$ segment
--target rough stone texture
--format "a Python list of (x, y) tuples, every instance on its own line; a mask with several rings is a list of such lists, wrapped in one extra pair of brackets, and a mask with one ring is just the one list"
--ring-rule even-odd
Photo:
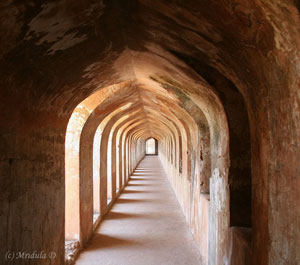
[(65, 265), (71, 265), (75, 263), (75, 260), (78, 254), (80, 249), (80, 245), (79, 241), (66, 241), (65, 246)]
[[(300, 126), (299, 1), (242, 0), (162, 1), (135, 0), (131, 1), (114, 0), (108, 1), (33, 0), (20, 2), (7, 0), (0, 3), (0, 112), (0, 162), (1, 174), (0, 237), (3, 243), (0, 250), (0, 260), (8, 250), (57, 252), (56, 260), (33, 260), (31, 264), (63, 264), (64, 257), (65, 211), (65, 141), (69, 119), (76, 108), (95, 93), (102, 95), (86, 117), (81, 131), (80, 148), (79, 169), (80, 191), (78, 195), (81, 243), (85, 245), (92, 232), (93, 223), (92, 192), (92, 153), (94, 133), (104, 118), (112, 119), (119, 114), (108, 115), (123, 106), (133, 111), (121, 124), (115, 139), (118, 150), (111, 167), (116, 167), (116, 174), (123, 185), (144, 151), (144, 141), (151, 136), (159, 141), (159, 154), (189, 224), (196, 238), (209, 237), (209, 250), (208, 263), (218, 265), (230, 262), (229, 243), (230, 225), (252, 227), (252, 264), (259, 265), (283, 264), (294, 265), (300, 263), (299, 241), (300, 237), (298, 204), (300, 200), (299, 162), (300, 158)], [(206, 194), (211, 193), (209, 224), (213, 231), (198, 231), (207, 213), (200, 210), (201, 194)], [(102, 174), (101, 201), (106, 199), (106, 179)], [(222, 185), (215, 186), (215, 181), (209, 181), (216, 171)], [(225, 203), (218, 208), (220, 191)], [(103, 212), (107, 211), (106, 203), (101, 206)]]
[(231, 258), (230, 259), (230, 265), (241, 265), (239, 264), (250, 265), (251, 263), (251, 229), (247, 228), (232, 227), (230, 233), (231, 246), (230, 253)]

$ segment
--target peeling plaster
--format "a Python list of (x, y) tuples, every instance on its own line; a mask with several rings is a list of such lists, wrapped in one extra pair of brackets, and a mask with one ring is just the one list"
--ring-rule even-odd
[[(49, 2), (42, 5), (42, 9), (40, 13), (30, 21), (28, 25), (29, 29), (26, 35), (25, 39), (28, 40), (37, 38), (36, 45), (41, 45), (45, 43), (51, 44), (51, 47), (47, 51), (48, 55), (53, 55), (57, 51), (65, 50), (78, 44), (84, 41), (88, 38), (87, 34), (79, 34), (78, 27), (82, 26), (86, 24), (86, 22), (82, 21), (76, 17), (76, 14), (70, 14), (67, 9), (65, 5), (65, 1), (59, 1), (57, 2), (49, 3)], [(83, 10), (83, 15), (87, 17), (91, 15), (95, 5), (87, 9)], [(103, 13), (104, 5), (102, 1), (99, 1), (100, 10), (97, 15), (99, 18)]]

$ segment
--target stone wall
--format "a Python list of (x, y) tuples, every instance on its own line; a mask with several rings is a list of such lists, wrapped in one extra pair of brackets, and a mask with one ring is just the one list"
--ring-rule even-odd
[[(300, 134), (299, 57), (300, 38), (299, 25), (299, 5), (297, 1), (210, 1), (148, 1), (144, 0), (122, 1), (49, 1), (18, 2), (4, 1), (0, 9), (0, 96), (1, 100), (0, 137), (1, 198), (0, 217), (2, 243), (0, 253), (1, 263), (7, 251), (44, 251), (57, 253), (56, 259), (32, 262), (38, 264), (62, 264), (64, 257), (66, 169), (65, 140), (70, 117), (76, 108), (98, 93), (83, 112), (77, 134), (79, 142), (79, 157), (76, 166), (78, 189), (77, 217), (81, 244), (86, 244), (93, 230), (92, 204), (93, 142), (94, 134), (99, 125), (103, 125), (102, 159), (100, 165), (100, 211), (104, 214), (109, 208), (106, 202), (107, 138), (113, 132), (112, 176), (112, 195), (115, 191), (116, 177), (123, 186), (145, 150), (144, 141), (150, 137), (158, 139), (159, 154), (187, 220), (208, 264), (217, 265), (229, 264), (230, 260), (232, 226), (252, 228), (251, 247), (253, 265), (294, 265), (300, 263), (300, 253), (297, 248), (300, 236), (298, 207), (300, 199), (299, 187)], [(236, 239), (233, 245), (235, 251), (244, 251), (242, 240)]]

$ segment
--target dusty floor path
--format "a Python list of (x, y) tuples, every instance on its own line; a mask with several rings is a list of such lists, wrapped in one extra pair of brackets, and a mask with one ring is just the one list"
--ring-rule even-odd
[(174, 193), (167, 179), (160, 161), (157, 156), (146, 156), (131, 177), (128, 185), (120, 196), (111, 210), (107, 215), (93, 237), (89, 245), (80, 255), (77, 260), (76, 265), (167, 265), (201, 265), (200, 254), (198, 248), (193, 240), (192, 235), (189, 229)]

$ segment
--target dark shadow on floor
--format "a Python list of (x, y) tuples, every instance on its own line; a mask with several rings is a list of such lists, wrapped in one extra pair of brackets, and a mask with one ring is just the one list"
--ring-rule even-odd
[(93, 236), (88, 248), (84, 251), (86, 252), (91, 251), (98, 249), (102, 249), (114, 247), (114, 248), (118, 247), (134, 245), (138, 245), (142, 244), (140, 242), (136, 242), (133, 240), (125, 240), (119, 237), (113, 237), (102, 234), (96, 233)]
[(152, 193), (155, 191), (143, 190), (125, 190), (121, 193), (124, 194), (128, 194), (131, 193), (129, 194), (134, 193)]
[(161, 200), (152, 198), (153, 199), (132, 199), (118, 198), (116, 202), (117, 203), (146, 203), (148, 202), (153, 203), (158, 201), (162, 201)]
[(156, 186), (158, 185), (150, 184), (138, 184), (130, 183), (126, 186)]
[(113, 212), (109, 212), (105, 217), (105, 218), (103, 219), (108, 220), (125, 219), (128, 218), (147, 218), (148, 216), (140, 214), (126, 213)]
[(115, 220), (119, 219), (136, 218), (150, 218), (151, 216), (144, 214), (135, 214), (129, 213), (113, 212), (109, 212), (109, 214), (103, 219), (108, 220)]
[(145, 202), (148, 200), (142, 199), (132, 199), (118, 198), (116, 202), (119, 203), (140, 203)]

